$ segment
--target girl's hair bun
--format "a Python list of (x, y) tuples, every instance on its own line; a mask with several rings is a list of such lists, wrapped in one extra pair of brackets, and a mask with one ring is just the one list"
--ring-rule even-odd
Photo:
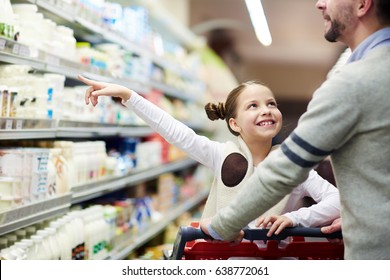
[(219, 102), (218, 104), (211, 103), (207, 103), (205, 106), (205, 110), (208, 117), (212, 121), (220, 119), (224, 120), (226, 115), (224, 103)]

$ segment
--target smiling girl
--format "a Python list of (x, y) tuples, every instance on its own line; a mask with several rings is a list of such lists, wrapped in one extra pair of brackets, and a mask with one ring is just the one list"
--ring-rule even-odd
[[(231, 200), (240, 190), (243, 182), (252, 175), (257, 165), (267, 157), (269, 153), (278, 148), (278, 146), (272, 146), (272, 139), (280, 132), (282, 125), (282, 115), (278, 108), (274, 95), (269, 88), (258, 82), (252, 81), (241, 84), (230, 92), (225, 103), (209, 103), (204, 107), (210, 120), (216, 120), (221, 119), (226, 121), (229, 131), (236, 136), (235, 141), (219, 142), (211, 140), (205, 136), (197, 135), (192, 129), (175, 119), (166, 112), (142, 97), (134, 91), (119, 85), (95, 81), (79, 76), (80, 80), (89, 86), (85, 94), (85, 104), (91, 103), (96, 106), (99, 96), (107, 96), (120, 97), (124, 105), (130, 108), (152, 128), (170, 143), (183, 150), (190, 157), (214, 171), (214, 178), (206, 204), (201, 218), (211, 218), (220, 209), (228, 205)], [(272, 225), (269, 234), (278, 233), (287, 226), (320, 226), (329, 224), (340, 215), (338, 190), (312, 170), (305, 182), (295, 188), (293, 192), (259, 218), (256, 226), (264, 226)], [(302, 208), (300, 202), (304, 196), (308, 196), (318, 203), (306, 208)]]

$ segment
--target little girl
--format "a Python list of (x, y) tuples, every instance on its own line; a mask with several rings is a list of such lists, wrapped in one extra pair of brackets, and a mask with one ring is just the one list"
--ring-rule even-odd
[[(271, 90), (258, 82), (247, 82), (240, 85), (229, 93), (225, 103), (214, 104), (208, 103), (205, 107), (206, 113), (211, 120), (224, 119), (231, 133), (236, 136), (236, 141), (228, 141), (223, 143), (211, 140), (204, 136), (198, 135), (191, 129), (155, 105), (143, 98), (134, 91), (119, 85), (94, 81), (79, 75), (79, 80), (90, 86), (85, 93), (85, 104), (91, 103), (96, 106), (99, 96), (107, 96), (120, 97), (124, 105), (130, 108), (152, 128), (172, 144), (183, 150), (193, 159), (213, 170), (215, 175), (205, 207), (202, 218), (210, 218), (220, 209), (228, 205), (230, 201), (237, 193), (246, 179), (250, 177), (257, 165), (267, 157), (278, 146), (272, 146), (272, 140), (279, 132), (282, 126), (282, 116)], [(270, 233), (278, 233), (287, 226), (308, 226), (313, 227), (327, 225), (340, 216), (339, 194), (336, 188), (312, 170), (307, 180), (296, 188), (278, 204), (258, 219), (257, 226), (266, 226), (271, 224)], [(317, 203), (308, 208), (300, 208), (299, 201), (305, 196), (311, 196)], [(285, 212), (284, 216), (279, 216)]]

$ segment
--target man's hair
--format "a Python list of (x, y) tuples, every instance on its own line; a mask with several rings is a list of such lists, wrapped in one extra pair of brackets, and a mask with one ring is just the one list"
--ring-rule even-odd
[(376, 11), (376, 14), (380, 23), (383, 25), (390, 25), (390, 1), (388, 0), (374, 0), (374, 7)]

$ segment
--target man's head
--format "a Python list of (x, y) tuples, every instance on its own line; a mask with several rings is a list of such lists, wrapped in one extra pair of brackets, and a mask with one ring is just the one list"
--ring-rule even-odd
[(381, 28), (386, 26), (390, 26), (390, 0), (318, 0), (316, 6), (320, 11), (321, 9), (325, 23), (325, 37), (328, 41), (332, 42), (341, 41), (353, 48), (363, 40), (367, 36)]

